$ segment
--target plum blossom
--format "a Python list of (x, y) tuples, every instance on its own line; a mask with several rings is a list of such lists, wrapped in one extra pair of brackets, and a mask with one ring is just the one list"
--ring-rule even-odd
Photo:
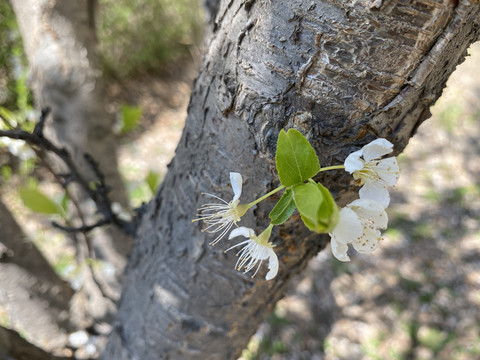
[(254, 230), (244, 227), (240, 227), (233, 230), (229, 236), (229, 240), (233, 238), (241, 235), (249, 239), (233, 246), (226, 250), (227, 251), (239, 246), (245, 245), (237, 254), (239, 257), (235, 266), (238, 271), (244, 270), (244, 274), (257, 267), (252, 277), (254, 277), (258, 271), (263, 260), (268, 260), (268, 267), (269, 271), (266, 275), (266, 280), (271, 280), (277, 275), (279, 266), (278, 258), (273, 249), (273, 244), (269, 242), (271, 231), (274, 225), (270, 225), (267, 229), (258, 236), (256, 236)]
[(386, 186), (392, 186), (397, 183), (399, 176), (399, 169), (397, 161), (395, 157), (380, 159), (383, 156), (391, 152), (394, 145), (382, 137), (371, 142), (358, 151), (352, 153), (345, 159), (345, 170), (352, 174), (355, 180), (357, 185), (363, 185), (359, 192), (360, 199), (370, 199), (375, 201), (386, 208), (391, 200)]
[(359, 253), (370, 253), (377, 249), (381, 236), (379, 229), (383, 229), (387, 228), (388, 218), (383, 206), (370, 199), (357, 199), (340, 210), (339, 215), (339, 220), (334, 230), (330, 233), (331, 239), (331, 249), (334, 256), (341, 261), (351, 261), (347, 254), (348, 246), (350, 242)]
[(234, 225), (241, 220), (241, 216), (245, 214), (247, 208), (239, 204), (242, 191), (242, 184), (243, 180), (241, 174), (234, 172), (230, 172), (230, 180), (234, 194), (233, 199), (229, 202), (226, 201), (215, 195), (207, 193), (201, 193), (204, 195), (210, 196), (221, 202), (219, 203), (208, 203), (201, 206), (197, 211), (197, 218), (191, 221), (203, 221), (206, 226), (202, 231), (213, 233), (220, 233), (209, 245), (214, 245), (224, 236), (225, 236), (232, 227)]

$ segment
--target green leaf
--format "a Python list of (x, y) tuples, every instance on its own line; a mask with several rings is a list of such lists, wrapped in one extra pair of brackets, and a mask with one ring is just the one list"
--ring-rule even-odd
[(293, 193), (291, 189), (287, 188), (281, 198), (277, 203), (270, 213), (269, 216), (271, 220), (271, 224), (275, 225), (279, 225), (284, 223), (292, 214), (296, 208), (295, 203), (293, 199)]
[(3, 165), (0, 169), (1, 174), (4, 182), (7, 183), (10, 181), (12, 174), (12, 168), (8, 165)]
[(145, 177), (145, 181), (153, 195), (155, 193), (160, 183), (160, 174), (154, 171), (150, 170), (146, 178)]
[(299, 211), (304, 224), (311, 230), (317, 232), (322, 232), (320, 231), (327, 226), (319, 222), (318, 217), (319, 208), (323, 201), (323, 195), (317, 184), (311, 183), (303, 184), (294, 187), (293, 190), (295, 204)]
[(299, 132), (293, 129), (289, 129), (288, 132), (281, 130), (277, 141), (276, 160), (276, 166), (281, 184), (287, 187), (294, 185), (300, 184), (317, 174), (320, 169), (319, 161), (314, 150), (306, 138)]
[(16, 126), (17, 124), (17, 119), (18, 121), (17, 115), (13, 112), (4, 107), (0, 107), (0, 117), (1, 117), (8, 121), (12, 126)]
[(339, 209), (329, 190), (319, 183), (317, 183), (317, 186), (322, 193), (323, 197), (323, 201), (319, 207), (317, 217), (319, 222), (323, 224), (328, 224), (326, 228), (322, 232), (329, 233), (334, 229), (338, 222), (339, 213)]
[(124, 104), (121, 105), (120, 129), (120, 133), (123, 134), (127, 133), (132, 130), (138, 125), (140, 118), (142, 114), (142, 109), (137, 106), (131, 106)]
[(309, 183), (296, 186), (293, 189), (293, 194), (295, 203), (299, 211), (304, 224), (311, 230), (318, 233), (327, 233), (332, 231), (338, 222), (339, 210), (329, 190), (319, 183), (315, 183), (309, 182)]
[(68, 212), (68, 208), (70, 200), (68, 194), (65, 192), (62, 197), (60, 203), (60, 205), (62, 209), (64, 214), (66, 214)]
[(30, 189), (24, 188), (20, 190), (20, 196), (25, 206), (35, 212), (45, 214), (62, 214), (61, 210), (57, 204), (37, 189)]

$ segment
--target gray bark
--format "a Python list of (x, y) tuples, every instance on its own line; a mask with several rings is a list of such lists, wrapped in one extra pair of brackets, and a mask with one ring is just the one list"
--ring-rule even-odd
[[(51, 116), (47, 121), (46, 136), (70, 150), (76, 162), (84, 174), (93, 178), (92, 171), (83, 158), (85, 153), (91, 154), (100, 164), (100, 168), (105, 176), (107, 184), (112, 188), (111, 199), (128, 208), (128, 203), (122, 181), (117, 168), (115, 138), (112, 132), (113, 116), (107, 113), (105, 106), (105, 89), (99, 66), (93, 14), (96, 0), (64, 1), (36, 0), (11, 0), (20, 27), (31, 72), (30, 78), (35, 97), (36, 105), (39, 109), (48, 106), (52, 109)], [(120, 268), (124, 266), (124, 257), (128, 254), (131, 244), (131, 239), (116, 230), (110, 237), (111, 245), (101, 245), (99, 249), (100, 255)]]
[[(308, 2), (296, 0), (247, 2), (231, 0), (221, 2), (214, 32), (193, 90), (186, 127), (164, 182), (144, 217), (127, 267), (128, 271), (116, 323), (103, 359), (234, 359), (238, 356), (259, 324), (282, 295), (290, 279), (303, 270), (310, 259), (327, 245), (329, 237), (311, 234), (296, 216), (282, 226), (274, 228), (273, 237), (280, 263), (279, 274), (273, 281), (264, 281), (261, 274), (253, 278), (234, 271), (235, 256), (233, 252), (223, 253), (228, 245), (226, 240), (213, 247), (207, 245), (213, 238), (200, 231), (201, 226), (191, 223), (196, 208), (206, 200), (199, 195), (203, 190), (229, 199), (232, 194), (228, 187), (228, 171), (239, 171), (245, 178), (242, 202), (248, 202), (279, 185), (274, 166), (275, 143), (280, 129), (294, 127), (303, 132), (314, 146), (323, 166), (341, 164), (348, 154), (377, 137), (384, 137), (395, 143), (395, 154), (401, 152), (419, 125), (430, 115), (429, 108), (440, 95), (448, 77), (465, 55), (467, 47), (479, 36), (480, 7), (475, 3), (467, 1), (351, 1), (337, 0)], [(340, 205), (350, 201), (357, 192), (343, 172), (330, 172), (318, 178), (334, 192)], [(267, 225), (273, 201), (266, 201), (242, 218), (241, 225), (261, 230)]]

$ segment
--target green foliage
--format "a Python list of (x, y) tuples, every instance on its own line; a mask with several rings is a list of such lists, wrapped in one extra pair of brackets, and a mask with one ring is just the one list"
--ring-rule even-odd
[(0, 167), (0, 169), (2, 178), (5, 183), (9, 182), (12, 176), (12, 170), (11, 166), (8, 165), (4, 165)]
[(160, 183), (160, 174), (157, 172), (150, 170), (146, 178), (145, 177), (145, 181), (149, 188), (152, 194), (153, 195), (154, 195)]
[(75, 264), (75, 259), (74, 255), (70, 254), (62, 254), (60, 255), (59, 255), (55, 262), (53, 267), (56, 273), (62, 276), (65, 276), (70, 267), (74, 264)]
[(421, 344), (431, 349), (435, 353), (441, 350), (445, 346), (449, 339), (447, 336), (447, 334), (433, 327), (423, 327), (418, 332), (418, 337), (420, 344)]
[(299, 211), (304, 224), (312, 231), (319, 233), (324, 233), (329, 232), (334, 228), (338, 221), (338, 208), (329, 191), (324, 186), (319, 183), (310, 182), (308, 183), (295, 186), (293, 189), (295, 204)]
[(137, 106), (130, 106), (126, 104), (122, 104), (120, 109), (119, 124), (119, 133), (124, 134), (129, 132), (133, 130), (138, 124), (142, 115), (142, 109)]
[[(337, 225), (339, 209), (329, 191), (322, 184), (314, 182), (311, 178), (321, 170), (318, 158), (313, 148), (305, 137), (298, 130), (290, 129), (287, 133), (282, 129), (277, 140), (276, 165), (280, 181), (286, 188), (285, 192), (270, 213), (271, 224), (278, 225), (284, 223), (297, 208), (304, 223), (311, 231), (319, 233), (330, 232)], [(305, 183), (306, 179), (310, 182)]]
[(287, 133), (282, 129), (278, 138), (276, 154), (276, 166), (281, 184), (287, 187), (294, 185), (300, 184), (317, 174), (320, 169), (319, 161), (314, 150), (306, 138), (299, 132), (293, 129), (289, 129)]
[(318, 216), (319, 206), (323, 201), (323, 196), (322, 192), (318, 189), (317, 184), (309, 183), (295, 186), (293, 190), (295, 203), (298, 210), (305, 225), (312, 231), (319, 232), (318, 229), (324, 226), (318, 222)]
[(270, 213), (269, 216), (273, 225), (278, 225), (282, 224), (292, 215), (296, 208), (295, 203), (293, 199), (293, 191), (289, 188), (287, 188), (281, 198), (277, 203)]
[(32, 98), (26, 82), (26, 73), (27, 61), (23, 49), (23, 45), (22, 41), (14, 13), (8, 1), (0, 1), (0, 103), (3, 107), (14, 108), (24, 111), (23, 116), (26, 116), (26, 110), (31, 109)]
[(325, 198), (323, 192), (320, 187), (322, 184), (310, 183), (295, 186), (293, 189), (295, 203), (299, 211), (304, 224), (312, 231), (319, 233), (329, 232), (330, 228), (330, 218), (334, 210), (329, 208), (331, 206)]
[(51, 215), (55, 214), (62, 215), (63, 213), (62, 208), (53, 201), (39, 190), (35, 188), (21, 188), (20, 191), (20, 196), (25, 206), (31, 210), (38, 213)]
[(332, 231), (338, 223), (339, 213), (339, 209), (331, 194), (329, 190), (319, 183), (317, 183), (317, 186), (322, 193), (324, 201), (319, 205), (318, 214), (318, 219), (319, 223), (323, 224), (327, 224), (325, 230), (321, 231), (327, 233)]
[(179, 59), (190, 54), (189, 47), (201, 41), (201, 30), (203, 26), (203, 16), (201, 12), (200, 2), (193, 0), (100, 0), (98, 19), (98, 33), (101, 51), (107, 67), (112, 69), (121, 76), (157, 69), (172, 61)]

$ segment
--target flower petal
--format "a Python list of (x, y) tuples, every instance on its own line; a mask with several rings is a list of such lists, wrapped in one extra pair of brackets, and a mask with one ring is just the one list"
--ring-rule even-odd
[(362, 152), (363, 151), (359, 150), (348, 155), (344, 162), (345, 170), (349, 172), (349, 173), (353, 173), (355, 171), (361, 170), (363, 167), (363, 163), (360, 159), (361, 154), (362, 156)]
[(339, 220), (335, 228), (330, 234), (332, 241), (334, 240), (341, 244), (346, 244), (351, 242), (362, 234), (362, 226), (360, 220), (355, 212), (349, 208), (345, 207), (340, 210), (339, 215)]
[(266, 280), (270, 280), (274, 278), (277, 275), (279, 267), (278, 257), (272, 248), (268, 248), (267, 253), (268, 251), (269, 262), (268, 267), (269, 271), (266, 275)]
[(376, 167), (376, 171), (385, 184), (391, 186), (395, 185), (398, 181), (399, 177), (399, 167), (397, 161), (395, 157), (389, 157), (378, 162)]
[(238, 200), (240, 198), (242, 191), (242, 184), (243, 180), (241, 174), (239, 173), (234, 172), (230, 172), (230, 180), (234, 194), (234, 197), (232, 201)]
[(364, 146), (361, 150), (365, 161), (370, 161), (370, 160), (379, 158), (384, 155), (392, 152), (393, 144), (387, 140), (383, 138), (379, 138), (375, 140)]
[(386, 229), (388, 223), (388, 216), (384, 209), (382, 205), (374, 201), (369, 199), (362, 198), (354, 201), (347, 206), (354, 211), (359, 217), (367, 220), (376, 228)]
[(255, 233), (253, 229), (248, 228), (244, 227), (239, 227), (232, 230), (232, 232), (230, 234), (228, 239), (230, 240), (233, 238), (241, 235), (247, 238), (250, 238), (255, 237)]
[(381, 239), (381, 235), (380, 231), (373, 228), (374, 227), (365, 226), (363, 228), (363, 232), (362, 236), (354, 240), (352, 243), (355, 249), (360, 253), (368, 253), (372, 252), (378, 248), (379, 240)]
[(366, 182), (364, 186), (360, 189), (359, 193), (360, 199), (369, 199), (374, 201), (381, 205), (384, 209), (388, 207), (390, 201), (390, 197), (387, 189), (384, 185), (374, 182)]
[(348, 245), (339, 243), (333, 238), (332, 237), (331, 246), (331, 250), (333, 255), (339, 260), (345, 262), (350, 260), (349, 256), (347, 255)]

